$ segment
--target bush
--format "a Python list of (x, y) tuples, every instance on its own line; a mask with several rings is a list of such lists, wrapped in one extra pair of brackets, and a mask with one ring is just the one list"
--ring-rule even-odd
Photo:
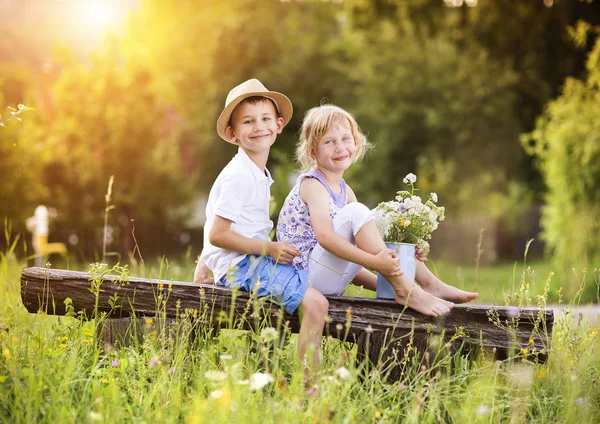
[(600, 248), (596, 238), (600, 231), (600, 138), (600, 60), (600, 39), (598, 39), (588, 57), (587, 65), (588, 75), (586, 80), (567, 79), (562, 96), (549, 103), (543, 115), (538, 119), (535, 130), (522, 138), (527, 151), (536, 157), (548, 188), (546, 203), (542, 213), (543, 236), (551, 251), (553, 258), (559, 266), (571, 266), (583, 263), (592, 267), (600, 264)]

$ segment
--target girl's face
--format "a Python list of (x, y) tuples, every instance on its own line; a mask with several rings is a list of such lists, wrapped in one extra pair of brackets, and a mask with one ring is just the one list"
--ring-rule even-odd
[(331, 126), (323, 136), (318, 141), (315, 149), (311, 153), (311, 157), (315, 160), (318, 169), (336, 173), (343, 173), (354, 161), (357, 151), (357, 147), (348, 122), (338, 122)]

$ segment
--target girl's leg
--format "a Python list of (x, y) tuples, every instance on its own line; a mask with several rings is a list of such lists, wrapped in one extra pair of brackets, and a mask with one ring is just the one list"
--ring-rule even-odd
[(458, 303), (464, 303), (472, 301), (478, 297), (478, 293), (464, 291), (444, 283), (431, 272), (423, 262), (416, 260), (416, 266), (415, 279), (426, 292), (446, 300)]
[[(314, 288), (326, 295), (341, 295), (349, 283), (355, 278), (363, 267), (336, 256), (317, 244), (310, 255), (308, 264), (309, 268), (309, 280)], [(373, 219), (372, 213), (363, 205), (356, 203), (351, 203), (341, 209), (332, 221), (334, 231), (352, 244), (356, 244), (355, 239), (355, 235), (365, 223)]]
[(305, 376), (310, 379), (318, 369), (320, 363), (321, 345), (323, 331), (328, 311), (328, 302), (324, 295), (313, 288), (309, 287), (299, 307), (302, 315), (301, 325), (298, 338), (298, 347), (300, 360), (304, 370)]
[[(425, 315), (434, 316), (439, 316), (448, 313), (454, 304), (426, 292), (412, 281), (406, 275), (398, 276), (391, 276), (383, 274), (386, 279), (394, 288), (397, 303), (407, 306)], [(360, 229), (355, 236), (356, 245), (363, 250), (375, 255), (381, 252), (386, 246), (376, 226), (374, 220), (369, 220)], [(363, 209), (363, 213), (371, 213), (367, 207), (361, 204), (357, 203), (357, 208)]]
[(377, 276), (366, 269), (362, 268), (353, 280), (352, 282), (354, 285), (358, 285), (363, 287), (369, 290), (376, 291)]

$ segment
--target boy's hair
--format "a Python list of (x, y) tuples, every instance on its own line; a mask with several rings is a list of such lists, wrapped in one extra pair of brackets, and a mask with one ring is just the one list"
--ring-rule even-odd
[(301, 126), (299, 140), (296, 150), (296, 159), (299, 163), (303, 172), (307, 171), (315, 165), (315, 161), (311, 156), (311, 152), (315, 149), (320, 138), (335, 124), (340, 124), (349, 127), (358, 149), (354, 161), (355, 162), (361, 159), (365, 154), (367, 149), (372, 147), (367, 138), (362, 132), (353, 116), (349, 113), (338, 106), (328, 104), (310, 109), (306, 114)]
[[(269, 97), (261, 96), (253, 96), (243, 99), (236, 107), (237, 108), (243, 104), (246, 103), (253, 105), (260, 103), (268, 103), (272, 104), (276, 114), (277, 118), (281, 117), (278, 107), (274, 100), (270, 99)], [(231, 116), (227, 124), (227, 126), (231, 126)], [(233, 117), (233, 110), (231, 115)], [(234, 109), (235, 112), (235, 107)]]

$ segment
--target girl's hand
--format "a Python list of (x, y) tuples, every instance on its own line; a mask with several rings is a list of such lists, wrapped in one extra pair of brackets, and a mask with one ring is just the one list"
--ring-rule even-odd
[(396, 256), (396, 252), (392, 249), (384, 249), (375, 256), (375, 264), (374, 269), (382, 274), (389, 276), (400, 276), (404, 274), (401, 268), (400, 259)]
[(425, 262), (430, 251), (430, 246), (428, 242), (424, 242), (424, 247), (423, 252), (420, 248), (419, 245), (416, 245), (415, 250), (415, 256), (418, 261)]
[(288, 264), (292, 262), (294, 258), (300, 255), (300, 251), (293, 245), (289, 243), (285, 242), (270, 242), (267, 247), (267, 255), (271, 256), (277, 263), (282, 264)]

